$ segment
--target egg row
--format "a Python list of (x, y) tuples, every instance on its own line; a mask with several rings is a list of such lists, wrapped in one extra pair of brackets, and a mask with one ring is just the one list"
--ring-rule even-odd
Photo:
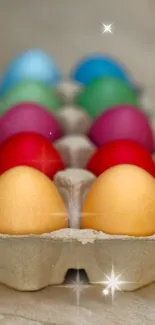
[[(7, 93), (9, 89), (20, 81), (25, 80), (33, 80), (40, 81), (47, 85), (52, 86), (58, 84), (62, 78), (62, 74), (57, 64), (53, 58), (43, 51), (38, 49), (30, 49), (21, 53), (20, 53), (14, 58), (10, 62), (4, 72), (2, 76), (1, 89), (1, 94), (3, 95)], [(72, 72), (70, 76), (71, 79), (76, 81), (80, 84), (86, 85), (95, 79), (102, 77), (112, 76), (116, 78), (127, 82), (132, 85), (131, 77), (124, 67), (119, 62), (108, 56), (102, 55), (89, 55), (80, 61), (75, 67)]]
[[(138, 236), (148, 236), (155, 233), (155, 179), (149, 173), (137, 166), (125, 164), (127, 165), (120, 165), (110, 168), (99, 176), (93, 183), (87, 193), (82, 206), (82, 210), (77, 214), (82, 229), (92, 229), (103, 232), (108, 234)], [(8, 170), (0, 176), (0, 233), (4, 234), (19, 235), (41, 234), (63, 229), (68, 227), (69, 221), (72, 216), (68, 215), (68, 211), (62, 198), (55, 184), (45, 175), (32, 167), (20, 166)], [(74, 206), (74, 213), (78, 212)]]
[[(140, 105), (139, 104), (138, 95), (134, 89), (129, 85), (125, 82), (113, 77), (101, 77), (103, 78), (96, 79), (87, 86), (82, 88), (75, 97), (74, 101), (76, 105), (84, 109), (88, 112), (90, 116), (94, 117), (100, 114), (107, 108), (114, 105), (128, 104), (136, 106)], [(45, 107), (49, 111), (53, 113), (58, 111), (64, 104), (62, 100), (58, 97), (59, 91), (59, 87), (50, 87), (42, 82), (34, 80), (22, 80), (14, 85), (9, 89), (5, 95), (1, 94), (1, 100), (0, 111), (1, 115), (5, 112), (12, 106), (17, 104), (22, 101), (25, 102), (35, 102)]]

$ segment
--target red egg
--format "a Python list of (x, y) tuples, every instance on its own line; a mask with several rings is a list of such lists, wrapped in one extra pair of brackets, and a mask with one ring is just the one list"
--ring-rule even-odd
[(34, 133), (21, 133), (11, 137), (7, 140), (0, 146), (0, 174), (11, 168), (18, 166), (29, 166), (39, 170), (45, 174), (52, 179), (55, 174), (59, 171), (65, 168), (64, 164), (58, 152), (49, 141), (44, 136)]
[(108, 143), (99, 148), (93, 155), (88, 162), (86, 166), (86, 169), (90, 171), (97, 176), (98, 176), (106, 170), (116, 165), (125, 164), (130, 164), (135, 165), (144, 169), (148, 172), (155, 177), (155, 165), (152, 158), (150, 153), (141, 145), (133, 141), (129, 140), (117, 140)]

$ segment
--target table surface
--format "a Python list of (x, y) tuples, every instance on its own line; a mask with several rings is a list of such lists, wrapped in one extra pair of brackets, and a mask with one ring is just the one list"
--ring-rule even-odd
[(103, 291), (102, 287), (98, 287), (86, 286), (81, 293), (79, 302), (79, 306), (77, 306), (77, 297), (75, 291), (65, 286), (63, 287), (49, 287), (40, 291), (31, 293), (18, 292), (1, 285), (0, 288), (0, 324), (7, 325), (59, 325), (124, 325), (153, 325), (155, 320), (155, 284), (154, 284), (134, 292), (117, 292), (112, 303), (111, 296), (107, 297), (103, 296), (102, 291)]
[[(115, 1), (93, 0), (25, 0), (0, 0), (0, 37), (1, 41), (0, 62), (0, 72), (10, 58), (19, 51), (32, 47), (44, 49), (54, 56), (63, 71), (64, 75), (68, 75), (75, 63), (84, 55), (95, 52), (109, 53), (120, 59), (128, 68), (131, 72), (135, 81), (144, 86), (149, 87), (155, 87), (155, 44), (154, 40), (155, 30), (155, 0), (132, 0), (128, 1), (120, 0)], [(90, 287), (82, 292), (79, 308), (76, 304), (76, 294), (69, 288), (50, 287), (35, 293), (20, 293), (0, 285), (0, 324), (7, 325), (41, 325), (97, 325), (153, 325), (155, 321), (155, 283), (134, 293), (117, 293), (112, 304), (110, 298), (103, 297), (101, 287)], [(113, 23), (114, 33), (101, 35), (101, 22), (106, 24)]]

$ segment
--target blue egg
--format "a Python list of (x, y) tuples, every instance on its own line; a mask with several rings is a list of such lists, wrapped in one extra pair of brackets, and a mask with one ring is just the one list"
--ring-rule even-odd
[(123, 66), (115, 60), (108, 56), (100, 55), (90, 55), (80, 61), (73, 71), (71, 75), (71, 78), (81, 84), (86, 85), (87, 85), (93, 81), (94, 79), (102, 77), (114, 77), (128, 82), (132, 84), (131, 78), (130, 76)]
[(54, 85), (58, 83), (61, 79), (61, 75), (60, 71), (55, 62), (51, 57), (44, 52), (36, 49), (32, 49), (21, 53), (14, 58), (9, 64), (4, 72), (4, 76), (2, 74), (0, 91), (1, 95), (6, 94), (9, 89), (16, 83), (21, 81), (28, 80), (41, 81), (48, 85)]

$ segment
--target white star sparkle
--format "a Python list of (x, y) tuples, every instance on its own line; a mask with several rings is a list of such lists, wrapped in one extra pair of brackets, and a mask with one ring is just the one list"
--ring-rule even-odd
[(108, 289), (104, 289), (102, 293), (103, 293), (104, 297), (105, 296), (109, 295), (109, 290)]
[(75, 291), (76, 295), (76, 305), (79, 306), (80, 302), (81, 295), (84, 289), (83, 286), (83, 281), (80, 280), (80, 277), (79, 270), (77, 270), (77, 274), (76, 279), (75, 281), (72, 281), (72, 289), (74, 293)]
[(113, 24), (114, 23), (108, 24), (104, 24), (102, 21), (101, 23), (101, 34), (103, 35), (105, 33), (109, 33), (113, 34), (112, 28)]
[(47, 158), (47, 154), (44, 147), (43, 146), (41, 153), (38, 157), (38, 158), (32, 160), (32, 162), (39, 164), (43, 173), (45, 172), (47, 168), (51, 166), (51, 165), (56, 163), (60, 161), (58, 160), (56, 160)]
[(80, 278), (80, 273), (78, 269), (77, 272), (75, 281), (72, 281), (68, 284), (66, 284), (59, 286), (56, 287), (67, 289), (71, 289), (74, 293), (75, 291), (76, 301), (76, 306), (80, 306), (80, 301), (82, 292), (86, 289), (91, 287), (90, 286), (89, 284), (85, 284)]
[[(112, 266), (111, 274), (109, 276), (105, 274), (104, 275), (106, 279), (106, 280), (99, 282), (94, 282), (91, 284), (95, 287), (101, 286), (105, 288), (101, 291), (102, 296), (106, 296), (104, 297), (111, 295), (112, 299), (112, 303), (113, 302), (116, 291), (121, 291), (121, 285), (129, 283), (133, 283), (134, 282), (124, 281), (120, 279), (120, 278), (123, 273), (116, 275), (114, 271), (114, 267)], [(66, 284), (59, 285), (57, 286), (58, 288), (69, 289), (75, 292), (76, 300), (76, 306), (79, 307), (80, 305), (81, 295), (85, 289), (87, 289), (91, 287), (92, 286), (88, 283), (85, 283), (85, 281), (82, 281), (80, 277), (80, 273), (78, 268), (76, 275), (76, 279), (74, 281), (70, 281), (70, 283)]]
[(105, 276), (107, 280), (103, 281), (102, 284), (105, 285), (106, 285), (106, 287), (102, 292), (103, 295), (108, 295), (110, 291), (112, 298), (113, 301), (114, 299), (114, 298), (116, 291), (121, 291), (121, 285), (124, 284), (128, 283), (130, 282), (120, 280), (120, 278), (123, 273), (120, 274), (116, 276), (115, 271), (114, 273), (114, 268), (112, 265), (112, 270), (110, 276), (106, 275)]

